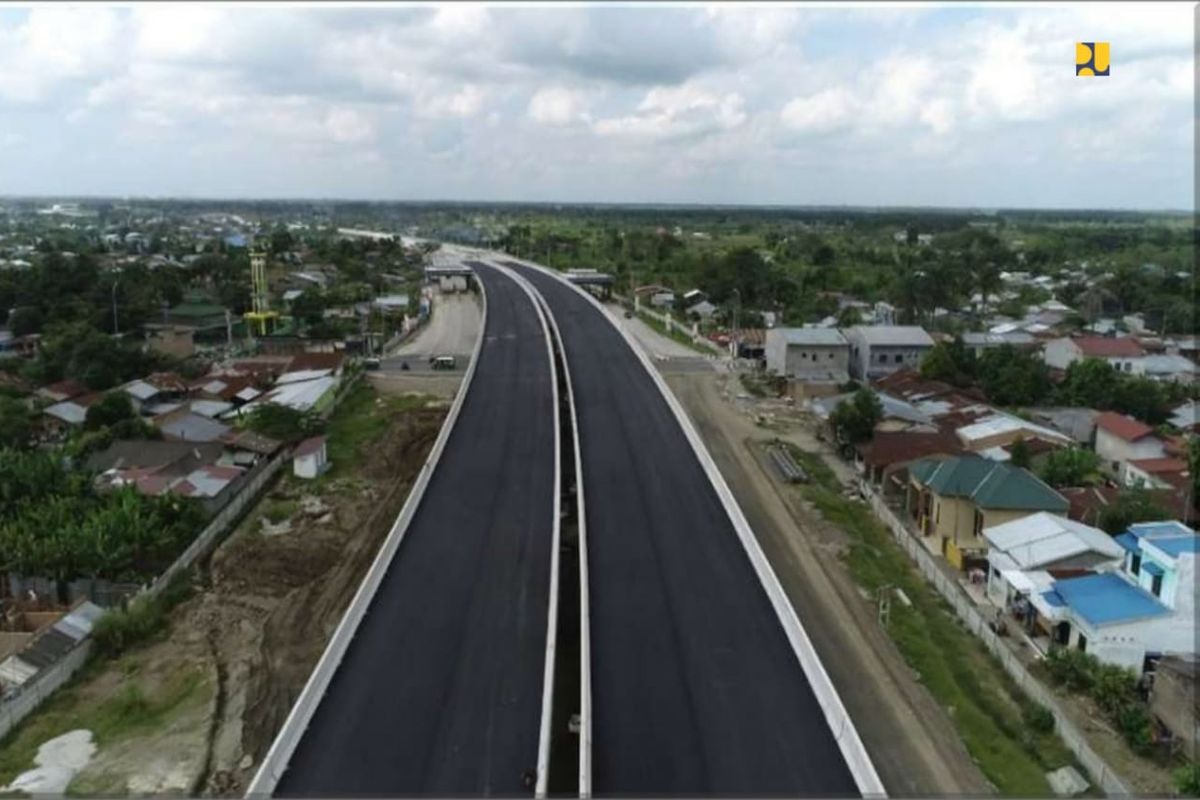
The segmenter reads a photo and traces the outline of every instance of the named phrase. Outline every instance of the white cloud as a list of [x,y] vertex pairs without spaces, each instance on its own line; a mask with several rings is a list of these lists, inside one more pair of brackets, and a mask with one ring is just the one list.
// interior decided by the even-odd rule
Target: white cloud
[[784,106],[780,113],[781,121],[790,129],[804,133],[829,133],[849,126],[855,118],[859,102],[850,91],[842,87],[833,87],[807,97],[793,99]]
[[[0,129],[21,139],[25,158],[4,168],[11,191],[70,184],[76,174],[120,192],[131,174],[153,186],[161,171],[146,168],[152,153],[175,170],[173,187],[216,179],[196,164],[220,160],[234,180],[225,191],[238,192],[237,180],[349,195],[402,178],[390,191],[429,196],[503,189],[569,198],[639,199],[654,191],[683,200],[823,202],[822,191],[860,191],[874,204],[888,185],[914,192],[898,201],[919,204],[925,176],[952,165],[958,177],[923,196],[985,203],[1000,171],[1035,204],[1056,170],[1088,165],[1109,186],[1156,206],[1191,204],[1193,102],[1192,8],[1178,5],[1096,4],[1085,6],[979,8],[614,7],[488,7],[478,4],[393,8],[244,7],[196,4],[61,8],[47,5],[0,16]],[[1112,77],[1086,81],[1073,77],[1073,42],[1078,38],[1112,41]],[[1126,181],[1121,165],[1135,164],[1157,180]],[[103,154],[84,171],[83,151]],[[506,181],[479,181],[493,170]],[[880,180],[856,189],[866,175]],[[305,169],[314,157],[325,169]]]
[[584,97],[582,92],[562,87],[547,87],[537,91],[530,100],[528,107],[528,116],[540,124],[555,126],[565,126],[578,121],[585,121],[588,117]]
[[434,118],[467,118],[476,115],[484,105],[485,95],[479,87],[472,85],[468,85],[455,92],[444,94],[434,94],[421,99],[418,105],[418,112],[423,116]]
[[676,87],[658,87],[650,90],[636,108],[635,113],[623,116],[598,119],[592,128],[601,136],[629,136],[653,140],[667,140],[700,135],[736,128],[746,120],[743,97],[736,93],[717,94],[700,88],[692,83]]
[[0,28],[0,99],[29,103],[39,102],[62,83],[71,80],[84,80],[109,71],[118,63],[123,54],[120,44],[120,22],[115,10],[102,7],[39,6],[30,10],[28,18],[23,24],[8,30]]

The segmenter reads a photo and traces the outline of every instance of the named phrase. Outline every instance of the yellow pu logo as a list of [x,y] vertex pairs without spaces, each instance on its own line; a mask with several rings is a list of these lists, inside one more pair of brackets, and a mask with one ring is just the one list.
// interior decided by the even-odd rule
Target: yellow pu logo
[[1110,65],[1110,42],[1076,42],[1076,75],[1085,77],[1100,76],[1108,76]]

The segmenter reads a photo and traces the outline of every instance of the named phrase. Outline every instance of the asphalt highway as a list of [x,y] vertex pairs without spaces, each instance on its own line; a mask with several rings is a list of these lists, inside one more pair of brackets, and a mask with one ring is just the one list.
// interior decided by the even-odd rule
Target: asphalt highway
[[859,793],[797,659],[726,512],[673,414],[632,350],[601,311],[556,278],[511,262],[500,262],[526,276],[542,294],[558,322],[574,387],[586,505],[589,567],[593,733],[593,790],[596,795],[731,795],[844,796]]
[[555,467],[554,435],[556,418],[544,331],[530,299],[512,279],[482,264],[476,269],[488,292],[485,337],[470,390],[422,501],[374,599],[275,792],[276,796],[533,795],[523,784],[523,773],[537,767],[549,591]]

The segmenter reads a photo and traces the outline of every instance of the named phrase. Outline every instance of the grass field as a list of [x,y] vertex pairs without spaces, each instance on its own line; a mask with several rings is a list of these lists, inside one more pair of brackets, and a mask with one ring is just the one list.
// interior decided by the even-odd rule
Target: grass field
[[1052,794],[1043,773],[1074,762],[1065,744],[1046,726],[1044,712],[1026,698],[997,661],[960,622],[949,606],[912,566],[910,560],[864,503],[843,497],[836,476],[820,457],[789,445],[789,451],[813,481],[798,488],[826,520],[842,529],[853,542],[844,560],[856,581],[874,597],[882,587],[899,588],[912,604],[892,598],[887,631],[918,678],[950,714],[970,753],[987,777],[1005,796],[1047,796]]
[[387,431],[390,419],[397,413],[423,408],[432,398],[421,395],[385,396],[379,393],[366,382],[360,382],[342,400],[330,418],[326,428],[327,450],[330,468],[321,479],[336,477],[357,461],[362,448],[375,441]]
[[[96,746],[104,746],[136,733],[162,726],[165,721],[186,707],[210,702],[215,686],[201,669],[180,671],[158,683],[152,692],[147,693],[133,683],[127,684],[102,701],[84,695],[81,690],[98,671],[106,668],[108,662],[93,660],[39,709],[0,742],[0,787],[10,782],[18,775],[34,766],[34,758],[40,745],[48,740],[77,729],[91,730]],[[133,651],[121,657],[119,662],[130,675],[140,668],[140,652]]]

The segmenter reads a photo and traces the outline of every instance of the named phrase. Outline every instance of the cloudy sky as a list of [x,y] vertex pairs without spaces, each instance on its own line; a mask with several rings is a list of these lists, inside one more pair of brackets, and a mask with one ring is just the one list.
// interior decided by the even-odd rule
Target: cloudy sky
[[[466,5],[369,7],[170,5],[0,7],[0,194],[354,198],[1193,209],[1193,12],[1191,5],[1077,4],[1030,6],[536,6]],[[1111,41],[1111,77],[1075,78],[1073,59],[1075,40]]]

